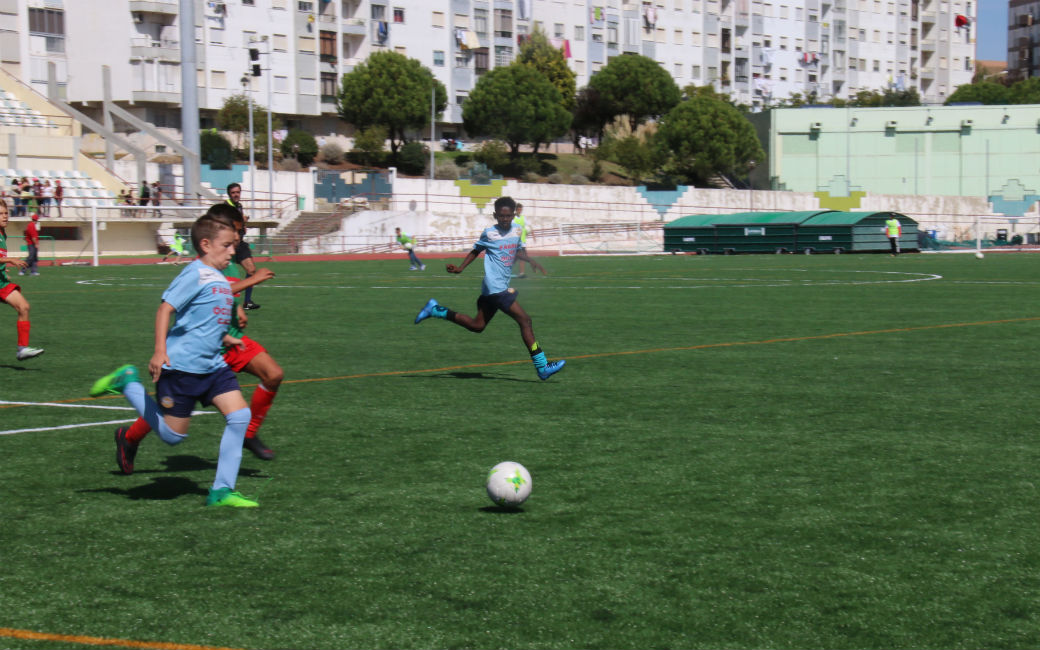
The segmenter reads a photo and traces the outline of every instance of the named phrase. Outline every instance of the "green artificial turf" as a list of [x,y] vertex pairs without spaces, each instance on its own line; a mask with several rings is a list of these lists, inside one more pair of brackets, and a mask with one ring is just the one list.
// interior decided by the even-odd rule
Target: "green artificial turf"
[[[980,261],[969,255],[546,258],[550,276],[513,281],[548,357],[569,359],[566,368],[547,382],[538,381],[512,319],[500,314],[480,336],[444,321],[411,322],[428,297],[472,315],[480,283],[480,266],[450,277],[436,260],[421,274],[398,262],[269,263],[278,276],[255,291],[249,331],[283,365],[287,376],[260,434],[279,456],[272,463],[245,456],[237,488],[261,501],[256,510],[204,509],[223,427],[219,415],[197,415],[187,442],[169,448],[152,435],[141,445],[133,477],[117,473],[111,424],[56,430],[63,425],[130,419],[131,413],[80,407],[127,405],[122,398],[84,399],[93,380],[125,362],[148,365],[156,306],[176,267],[49,268],[21,282],[33,308],[33,344],[47,348],[38,360],[14,362],[14,311],[0,305],[0,400],[70,404],[0,407],[0,431],[43,429],[0,436],[0,628],[147,642],[254,648],[1027,648],[1040,646],[1039,445],[1036,425],[1039,256],[993,254]],[[533,475],[533,495],[520,511],[498,510],[483,493],[486,471],[504,459],[523,463]],[[85,647],[69,641],[34,641],[0,633],[0,647]],[[247,397],[255,380],[242,375]]]

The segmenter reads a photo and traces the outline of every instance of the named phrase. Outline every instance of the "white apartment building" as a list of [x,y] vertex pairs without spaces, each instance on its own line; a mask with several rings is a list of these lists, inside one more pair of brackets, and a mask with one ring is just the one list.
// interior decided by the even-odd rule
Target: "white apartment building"
[[1009,78],[1016,81],[1040,75],[1040,58],[1038,54],[1040,43],[1040,0],[1010,0],[1008,6],[1007,68]]
[[[969,0],[520,0],[195,0],[196,80],[205,127],[227,96],[250,89],[256,101],[285,116],[290,125],[303,124],[315,132],[343,131],[334,114],[339,79],[375,50],[393,50],[414,58],[432,70],[448,90],[449,104],[442,127],[461,123],[461,106],[483,72],[514,60],[523,39],[537,27],[563,49],[581,87],[614,56],[633,51],[655,59],[680,84],[709,84],[745,103],[761,107],[798,93],[822,98],[854,96],[860,89],[917,88],[925,102],[940,103],[959,85],[970,82],[974,67],[976,2]],[[179,127],[180,73],[179,0],[0,0],[0,65],[45,94],[49,63],[54,63],[60,94],[87,112],[103,97],[101,66],[112,68],[112,97],[159,126]],[[250,47],[260,51],[261,77],[251,76]]]

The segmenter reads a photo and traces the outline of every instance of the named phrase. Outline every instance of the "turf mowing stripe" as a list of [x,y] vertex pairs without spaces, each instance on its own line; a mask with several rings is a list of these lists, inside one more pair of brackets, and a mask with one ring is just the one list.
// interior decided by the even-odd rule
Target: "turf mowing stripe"
[[[686,346],[597,353],[582,355],[568,355],[562,358],[571,359],[585,359],[642,354],[683,351],[753,345],[759,345],[849,337],[920,331],[939,329],[1027,322],[1032,322],[1040,320],[1039,316],[986,321],[932,325],[851,332],[844,332],[798,337],[777,338],[754,341],[723,342]],[[513,360],[509,361],[459,365],[435,368],[378,372],[326,377],[284,380],[282,384],[294,384],[332,381],[451,371],[455,370],[526,364],[530,360]],[[63,402],[74,402],[98,398],[71,398]],[[0,403],[0,409],[15,407],[2,405],[12,403]],[[257,384],[241,384],[242,387],[251,387]]]
[[34,631],[0,627],[0,637],[33,640],[50,641],[86,645],[111,646],[130,648],[164,650],[239,650],[239,649],[216,646],[162,642],[152,642],[77,635],[70,635],[43,633]]

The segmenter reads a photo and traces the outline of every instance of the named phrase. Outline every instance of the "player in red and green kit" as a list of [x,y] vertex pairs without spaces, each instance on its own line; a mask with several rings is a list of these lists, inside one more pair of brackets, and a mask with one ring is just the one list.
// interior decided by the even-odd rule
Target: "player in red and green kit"
[[30,323],[29,315],[30,307],[21,290],[20,286],[10,281],[7,276],[7,265],[14,266],[23,270],[27,265],[25,261],[8,257],[6,237],[6,227],[9,221],[9,213],[6,201],[0,199],[0,302],[6,303],[16,310],[18,315],[16,323],[17,333],[17,351],[16,358],[20,361],[29,359],[40,355],[45,351],[41,348],[29,347]]
[[[225,361],[234,373],[246,372],[257,377],[261,382],[254,391],[250,406],[251,416],[242,445],[261,460],[272,460],[275,453],[261,441],[257,434],[272,404],[284,376],[283,370],[263,346],[243,334],[248,322],[248,317],[244,308],[242,292],[246,289],[274,277],[274,273],[268,268],[257,268],[255,273],[248,277],[244,268],[232,262],[224,271],[234,294],[231,323],[227,331],[230,336],[241,339],[242,345],[224,349],[222,354]],[[117,463],[124,474],[132,474],[138,444],[152,429],[143,418],[139,418],[129,427],[116,429]],[[226,220],[233,224],[236,233],[241,232],[243,224],[239,214],[232,215],[220,204],[215,204],[206,214]]]

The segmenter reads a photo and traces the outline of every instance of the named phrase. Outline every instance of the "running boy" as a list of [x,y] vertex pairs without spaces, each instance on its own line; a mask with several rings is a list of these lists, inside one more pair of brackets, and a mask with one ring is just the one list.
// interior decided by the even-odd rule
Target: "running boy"
[[516,301],[517,291],[509,286],[512,264],[517,260],[524,260],[534,269],[545,275],[545,268],[528,256],[522,245],[519,227],[513,224],[516,204],[511,197],[501,197],[494,202],[496,225],[486,228],[473,248],[459,265],[448,264],[446,268],[449,273],[459,274],[484,251],[484,276],[481,294],[477,302],[478,312],[475,317],[457,313],[441,305],[434,299],[430,299],[414,319],[416,324],[432,316],[453,322],[473,332],[481,333],[499,309],[508,314],[519,324],[523,341],[530,354],[539,378],[545,380],[560,370],[565,364],[564,360],[548,362],[533,333],[532,320]]
[[[245,270],[232,262],[224,272],[234,294],[231,323],[227,331],[232,337],[241,339],[242,346],[224,346],[223,358],[234,373],[245,371],[259,378],[261,382],[253,393],[250,406],[251,418],[245,434],[244,447],[263,460],[272,460],[275,453],[261,441],[257,434],[272,404],[284,375],[283,370],[263,346],[242,333],[249,319],[242,305],[241,291],[273,277],[274,273],[268,268],[258,268],[255,274],[245,279]],[[117,428],[115,436],[117,445],[116,458],[121,471],[128,475],[133,474],[133,462],[142,439],[151,431],[151,427],[142,416],[130,426]],[[245,226],[234,207],[224,204],[216,204],[208,210],[207,215],[232,224],[236,232],[236,243],[239,238],[238,231]]]
[[[204,214],[192,226],[192,243],[201,256],[185,267],[163,294],[155,322],[155,351],[147,367],[156,386],[158,405],[148,396],[133,365],[124,365],[93,383],[90,396],[121,393],[167,444],[174,445],[184,441],[195,403],[214,404],[225,417],[226,425],[221,440],[215,480],[208,494],[206,506],[255,507],[259,504],[234,490],[241,460],[243,441],[251,414],[242,395],[236,378],[222,357],[220,347],[242,345],[242,341],[227,334],[233,303],[231,287],[221,271],[228,266],[234,253],[235,233],[233,225]],[[126,442],[117,433],[117,446]],[[177,319],[171,328],[170,319],[175,315]]]
[[19,286],[9,281],[6,268],[9,265],[24,270],[28,264],[24,261],[8,257],[6,238],[6,227],[9,221],[9,213],[6,201],[0,199],[0,302],[4,302],[14,308],[18,314],[16,323],[17,333],[17,351],[16,358],[20,361],[29,359],[40,355],[45,351],[41,348],[29,347],[30,325],[29,313],[30,309],[29,303],[24,297]]
[[414,251],[415,241],[414,237],[402,232],[400,228],[395,228],[396,240],[408,253],[411,264],[410,270],[425,270],[426,266],[419,259]]

